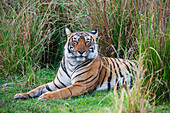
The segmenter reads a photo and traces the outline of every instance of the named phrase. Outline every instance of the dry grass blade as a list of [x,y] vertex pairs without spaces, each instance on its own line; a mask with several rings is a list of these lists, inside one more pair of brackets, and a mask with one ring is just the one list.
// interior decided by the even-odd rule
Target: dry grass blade
[[119,113],[122,113],[123,109],[124,97],[124,92],[125,94],[124,89],[121,88],[121,95],[120,100],[121,100],[120,104]]

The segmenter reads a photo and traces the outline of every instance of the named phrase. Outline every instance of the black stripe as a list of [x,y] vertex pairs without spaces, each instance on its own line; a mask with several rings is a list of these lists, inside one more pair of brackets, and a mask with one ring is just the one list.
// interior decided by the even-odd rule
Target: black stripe
[[[103,70],[103,65],[102,68],[100,71],[99,76],[100,76]],[[100,63],[101,66],[101,59],[104,64],[104,62],[102,57],[99,58],[101,58]],[[99,67],[99,69],[100,69],[100,68]]]
[[34,98],[30,96],[31,95],[29,93],[28,96],[30,98]]
[[91,76],[84,80],[80,80],[75,82],[76,83],[78,82],[82,82],[86,81],[92,77],[94,75],[91,75]]
[[89,60],[85,62],[81,65],[76,66],[75,68],[76,70],[87,65],[94,60]]
[[112,77],[112,65],[110,63],[110,76],[108,78],[108,90],[110,90],[110,86],[111,88],[110,84]]
[[49,91],[53,91],[48,87],[50,86],[46,85],[46,89]]
[[60,81],[58,77],[57,76],[57,80],[65,87],[66,87],[66,85]]
[[92,82],[96,77],[97,79],[98,73],[93,79],[85,83],[86,84],[90,83],[91,82]]
[[75,66],[77,64],[74,65],[72,64],[68,61],[71,66]]
[[[87,88],[86,89],[86,90],[92,87],[98,83],[98,79],[94,84]],[[96,76],[100,75],[99,74],[99,71],[101,67],[101,61],[100,59],[100,64],[97,75]],[[95,88],[93,90],[97,88],[95,86]]]
[[60,87],[56,85],[54,81],[53,80],[53,84],[59,89],[60,89]]
[[69,78],[71,78],[68,73],[65,67],[65,59],[63,57],[63,65],[61,61],[60,65],[62,69],[66,74]]
[[116,78],[116,84],[118,81],[117,76]]
[[95,83],[87,88],[86,89],[86,90],[89,89],[95,85],[98,81],[95,82]]
[[65,65],[65,56],[63,59],[63,63],[65,71],[68,77],[71,78],[68,73]]
[[130,74],[131,72],[129,66],[124,62],[123,62],[126,66],[126,67],[129,72]]
[[72,91],[68,88],[66,88],[70,91],[71,95],[72,97]]
[[70,48],[69,50],[70,43],[68,43],[67,49],[69,54],[70,52],[71,54]]
[[99,76],[100,76],[103,69],[103,65],[102,68],[100,71]]
[[121,72],[121,70],[118,63],[116,61],[117,66],[119,70],[120,76],[123,77],[124,77]]
[[90,69],[79,74],[75,76],[72,80],[81,75],[91,70],[93,68],[90,68]]
[[115,66],[114,61],[111,59],[110,59],[113,65],[115,72],[117,78],[118,76]]
[[[115,64],[113,60],[116,60],[114,59],[110,59],[113,65],[113,67],[115,71],[116,77],[116,81],[115,81],[117,85],[117,90],[119,86],[118,79],[118,73],[117,73]],[[109,79],[113,79],[112,78],[108,78],[108,80],[109,82]],[[109,88],[108,86],[108,90],[111,90]],[[118,66],[117,66],[118,68],[120,67]],[[117,64],[117,63],[116,62],[116,64]]]
[[117,59],[122,65],[122,63],[119,58],[114,58]]
[[61,61],[60,65],[63,71],[67,74],[67,72],[66,72],[64,67]]
[[96,86],[92,91],[94,91],[98,88]]
[[105,67],[105,74],[101,83],[100,86],[101,87],[104,81],[105,77],[106,77],[107,69]]
[[129,61],[129,63],[133,68],[133,66]]
[[72,72],[74,71],[70,69],[68,65],[68,70]]

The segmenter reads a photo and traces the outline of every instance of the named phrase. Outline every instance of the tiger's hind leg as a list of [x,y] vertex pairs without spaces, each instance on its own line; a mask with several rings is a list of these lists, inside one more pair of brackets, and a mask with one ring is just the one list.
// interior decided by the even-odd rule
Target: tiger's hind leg
[[54,83],[52,82],[49,83],[45,84],[38,87],[26,93],[20,93],[15,95],[14,98],[15,99],[24,99],[37,97],[43,94],[44,93],[51,91],[53,91],[57,90],[57,88],[52,86],[54,86]]

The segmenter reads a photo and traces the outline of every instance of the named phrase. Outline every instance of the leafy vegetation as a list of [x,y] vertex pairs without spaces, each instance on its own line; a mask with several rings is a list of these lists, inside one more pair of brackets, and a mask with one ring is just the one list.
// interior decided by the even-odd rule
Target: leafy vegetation
[[[170,37],[169,8],[168,10],[169,0],[163,0],[142,1],[134,0],[84,0],[56,0],[32,0],[24,1],[16,0],[14,1],[0,1],[0,67],[0,85],[7,83],[9,83],[1,88],[0,105],[0,112],[18,112],[22,111],[29,112],[53,112],[57,111],[64,112],[101,112],[105,111],[112,112],[141,112],[154,111],[154,106],[163,103],[169,103],[164,107],[157,107],[155,110],[162,112],[168,111],[170,98],[169,90],[170,84],[170,79],[169,75],[170,71]],[[130,59],[135,59],[138,63],[138,73],[135,78],[139,78],[134,82],[134,88],[128,91],[129,90],[125,86],[126,92],[123,87],[120,91],[100,92],[95,92],[83,95],[79,97],[46,102],[38,102],[37,99],[27,100],[13,100],[14,93],[25,92],[31,89],[54,79],[56,70],[63,55],[63,48],[66,41],[66,36],[63,28],[68,27],[74,31],[84,30],[86,31],[90,31],[97,28],[99,32],[98,44],[101,55],[112,57],[118,57]]]

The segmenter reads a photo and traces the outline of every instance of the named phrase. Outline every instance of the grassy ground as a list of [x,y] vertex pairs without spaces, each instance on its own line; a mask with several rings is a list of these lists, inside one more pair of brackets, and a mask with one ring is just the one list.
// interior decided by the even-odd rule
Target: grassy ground
[[[44,102],[40,102],[37,98],[32,99],[20,100],[14,100],[13,98],[16,93],[26,92],[39,85],[47,82],[53,80],[55,76],[55,72],[52,71],[42,70],[40,72],[29,76],[28,78],[24,76],[25,77],[13,77],[7,80],[1,80],[0,86],[1,85],[0,91],[1,89],[0,96],[0,112],[51,112],[77,112],[75,113],[82,112],[116,112],[121,110],[119,109],[122,103],[116,103],[114,99],[118,100],[119,99],[113,97],[117,97],[116,96],[113,91],[98,91],[100,92],[95,91],[93,92],[87,93],[78,97],[70,98],[66,99],[54,100]],[[170,105],[169,103],[165,103],[163,104],[155,107],[151,103],[147,110],[147,112],[160,112],[164,113],[166,112],[170,112]],[[33,79],[36,81],[35,84],[32,84]],[[124,105],[125,103],[126,105],[127,101],[125,98]],[[35,76],[32,79],[31,80],[31,76]],[[120,95],[120,91],[116,91],[119,93]],[[35,75],[40,75],[38,76]],[[125,109],[127,108],[122,108]]]
[[112,110],[110,108],[113,103],[112,104],[112,99],[114,98],[108,98],[114,92],[110,91],[104,91],[87,93],[81,96],[72,98],[56,100],[53,100],[45,102],[39,102],[37,98],[24,100],[14,100],[13,98],[16,93],[26,92],[30,90],[34,87],[40,85],[40,83],[44,83],[48,81],[49,81],[55,77],[55,76],[54,72],[53,74],[46,72],[42,72],[44,73],[40,73],[40,78],[35,78],[38,79],[39,79],[39,84],[38,82],[35,86],[33,85],[29,87],[27,85],[23,85],[21,80],[25,79],[25,77],[10,79],[12,80],[3,80],[0,85],[7,83],[8,83],[8,85],[1,87],[1,91],[0,93],[1,97],[0,102],[0,112],[90,112],[88,111],[92,112],[108,110],[108,111]]
[[[48,102],[41,102],[36,99],[38,98],[33,99],[21,100],[13,100],[13,96],[17,93],[21,92],[21,90],[25,92],[26,91],[29,89],[25,88],[21,88],[21,85],[18,85],[14,83],[15,84],[11,85],[2,88],[1,96],[4,96],[2,97],[1,98],[1,107],[0,112],[89,112],[87,111],[94,112],[99,111],[105,108],[109,108],[109,106],[111,106],[110,98],[107,98],[103,100],[101,104],[99,104],[103,97],[106,97],[111,92],[94,92],[89,95],[90,94],[86,94],[79,97],[65,99],[46,101]],[[6,95],[7,94],[9,95]]]

